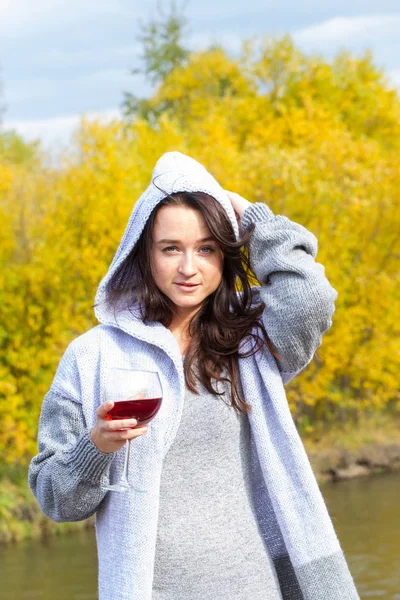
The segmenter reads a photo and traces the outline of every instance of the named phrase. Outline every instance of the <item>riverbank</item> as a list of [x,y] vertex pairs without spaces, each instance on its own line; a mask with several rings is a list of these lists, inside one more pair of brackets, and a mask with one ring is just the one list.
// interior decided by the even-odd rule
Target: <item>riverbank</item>
[[345,423],[332,427],[328,430],[321,429],[302,439],[314,472],[319,483],[352,479],[358,477],[364,477],[400,469],[400,415],[394,416],[379,415],[371,418],[364,418],[356,425]]
[[2,475],[0,479],[0,544],[21,541],[27,539],[35,539],[48,537],[82,529],[92,525],[89,521],[77,523],[56,523],[46,518],[41,512],[37,503],[30,490],[26,480],[26,471],[19,470],[11,472],[9,477]]
[[[360,421],[356,427],[345,423],[328,429],[316,427],[303,438],[305,447],[315,474],[319,483],[369,476],[387,471],[400,470],[400,415],[396,417],[381,416]],[[27,484],[25,469],[19,468],[12,471],[4,469],[0,474],[0,544],[57,535],[93,526],[93,519],[78,523],[53,523],[42,514]]]

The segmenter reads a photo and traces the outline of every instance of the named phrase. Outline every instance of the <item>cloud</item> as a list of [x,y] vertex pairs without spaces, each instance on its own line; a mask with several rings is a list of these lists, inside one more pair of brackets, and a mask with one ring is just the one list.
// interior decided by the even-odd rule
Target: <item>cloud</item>
[[5,85],[5,96],[6,102],[13,103],[24,101],[27,102],[40,98],[48,100],[60,96],[66,96],[72,89],[76,91],[79,90],[87,92],[90,87],[97,86],[97,91],[101,93],[101,85],[106,86],[123,83],[127,85],[132,83],[132,77],[127,69],[102,69],[89,73],[84,73],[75,77],[60,79],[24,79],[17,81],[12,81]]
[[374,40],[377,36],[382,37],[392,36],[397,38],[400,26],[400,13],[395,14],[363,16],[357,17],[335,17],[318,24],[307,27],[296,31],[292,34],[295,41],[304,44],[313,44],[338,43],[359,41],[366,42]]
[[122,91],[131,91],[139,96],[145,96],[150,92],[150,88],[140,75],[131,75],[128,68],[107,68],[79,74],[71,77],[53,78],[32,78],[6,82],[4,86],[4,97],[8,118],[17,121],[32,117],[56,117],[59,113],[74,114],[79,112],[105,110],[110,106],[117,106],[123,99]]
[[13,51],[6,47],[3,52],[0,45],[0,66],[3,62],[2,57],[7,56],[5,67],[10,79],[15,80],[15,73],[25,73],[31,75],[35,73],[43,73],[50,74],[57,79],[71,73],[81,73],[90,69],[92,71],[101,68],[114,68],[126,66],[127,71],[137,66],[143,49],[139,44],[115,45],[104,45],[101,41],[96,45],[87,48],[77,47],[73,44],[66,46],[57,47],[46,40],[44,47],[37,45],[28,52],[10,55]]
[[3,131],[14,130],[26,140],[31,141],[40,140],[43,149],[51,153],[56,161],[58,156],[66,147],[71,145],[72,137],[75,132],[79,127],[83,116],[89,121],[98,120],[102,122],[109,122],[115,119],[121,119],[122,115],[118,109],[111,108],[107,110],[90,112],[83,114],[74,114],[39,120],[21,120],[9,121],[5,120],[2,127]]
[[115,16],[120,18],[138,16],[138,9],[132,10],[132,3],[126,0],[88,0],[84,3],[80,0],[42,0],[0,0],[0,34],[8,38],[20,38],[32,33],[36,34],[50,29],[56,26],[64,28],[68,25],[76,24],[77,21],[94,20],[102,17],[107,18]]
[[[131,45],[110,47],[98,46],[91,48],[78,49],[78,50],[72,48],[68,50],[52,48],[46,52],[46,68],[56,66],[59,68],[66,68],[81,67],[86,65],[113,64],[122,59],[126,59],[133,64],[137,60],[137,56],[141,53],[142,49],[141,45],[137,43]],[[43,66],[43,55],[39,54],[33,58],[36,58],[34,63],[31,58],[29,62],[30,66]]]
[[388,71],[387,75],[388,77],[389,82],[393,84],[396,87],[400,89],[400,67],[399,69],[395,69]]

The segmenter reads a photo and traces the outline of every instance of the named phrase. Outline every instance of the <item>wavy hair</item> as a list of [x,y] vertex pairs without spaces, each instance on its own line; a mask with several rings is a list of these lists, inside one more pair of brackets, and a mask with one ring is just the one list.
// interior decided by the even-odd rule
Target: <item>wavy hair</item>
[[[222,278],[218,288],[204,300],[203,305],[190,321],[189,328],[190,340],[184,360],[184,374],[187,387],[197,394],[196,381],[200,381],[209,392],[219,396],[224,393],[214,388],[217,382],[226,382],[230,384],[232,405],[238,413],[247,413],[252,409],[241,394],[238,360],[256,353],[266,346],[275,357],[279,358],[260,319],[265,306],[262,302],[254,305],[249,281],[256,281],[249,259],[248,243],[254,228],[253,223],[244,231],[240,228],[240,239],[236,240],[232,225],[223,207],[211,196],[202,192],[179,192],[165,197],[153,210],[136,245],[110,279],[106,289],[107,303],[115,308],[123,298],[130,306],[138,302],[143,320],[161,322],[166,328],[170,325],[174,312],[174,306],[170,299],[158,289],[153,278],[152,257],[153,229],[157,212],[163,206],[184,206],[200,212],[211,234],[221,248],[224,258]],[[244,352],[240,350],[241,343],[245,338],[251,342],[249,349]]]

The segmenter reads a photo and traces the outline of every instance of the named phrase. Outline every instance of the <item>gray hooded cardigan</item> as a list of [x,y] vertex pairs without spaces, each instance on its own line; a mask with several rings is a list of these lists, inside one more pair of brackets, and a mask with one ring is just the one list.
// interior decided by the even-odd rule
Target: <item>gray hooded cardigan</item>
[[[177,152],[168,152],[159,159],[153,173],[152,182],[135,205],[124,235],[107,274],[100,284],[96,298],[96,314],[101,324],[73,341],[65,352],[43,406],[39,429],[39,453],[31,462],[29,473],[30,485],[44,513],[55,521],[78,521],[96,513],[96,529],[99,563],[99,600],[151,600],[159,502],[159,493],[163,462],[179,428],[185,393],[185,384],[179,347],[172,333],[158,322],[143,323],[137,306],[122,309],[117,313],[108,309],[105,299],[105,288],[109,279],[136,243],[151,212],[166,194],[181,191],[205,191],[224,207],[237,236],[237,222],[227,195],[213,177],[197,161]],[[264,301],[263,321],[269,336],[282,358],[278,362],[267,349],[239,362],[241,383],[246,400],[252,407],[249,420],[263,484],[267,492],[257,507],[258,524],[268,521],[264,539],[276,569],[283,600],[358,600],[358,595],[308,460],[289,411],[283,386],[311,361],[324,333],[331,325],[337,294],[326,279],[323,266],[315,262],[318,242],[312,233],[283,216],[275,216],[267,206],[257,203],[245,211],[242,221],[244,227],[253,221],[256,226],[250,245],[252,266],[261,285],[252,289],[254,302]],[[163,385],[163,403],[148,432],[132,443],[129,479],[135,488],[128,494],[104,493],[101,483],[118,478],[123,466],[123,450],[114,455],[101,453],[90,440],[89,432],[96,419],[96,409],[103,400],[104,383],[109,367],[138,367],[158,371]]]

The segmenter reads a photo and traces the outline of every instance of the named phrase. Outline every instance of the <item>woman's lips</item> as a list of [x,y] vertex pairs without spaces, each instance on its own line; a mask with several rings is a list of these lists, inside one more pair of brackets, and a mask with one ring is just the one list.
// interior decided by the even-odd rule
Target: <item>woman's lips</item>
[[176,284],[181,290],[186,291],[192,291],[196,289],[199,285],[200,284],[182,283],[176,282]]

